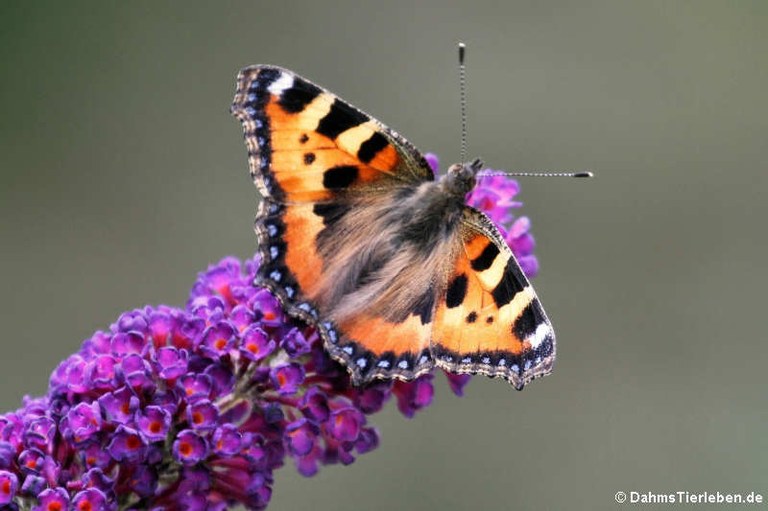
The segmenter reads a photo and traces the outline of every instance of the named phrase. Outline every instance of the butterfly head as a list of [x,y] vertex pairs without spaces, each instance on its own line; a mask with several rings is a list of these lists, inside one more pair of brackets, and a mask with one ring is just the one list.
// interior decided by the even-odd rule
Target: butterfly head
[[448,194],[456,196],[463,200],[464,196],[472,190],[476,183],[476,176],[478,172],[483,166],[483,162],[478,158],[470,162],[464,163],[457,163],[450,166],[441,183]]

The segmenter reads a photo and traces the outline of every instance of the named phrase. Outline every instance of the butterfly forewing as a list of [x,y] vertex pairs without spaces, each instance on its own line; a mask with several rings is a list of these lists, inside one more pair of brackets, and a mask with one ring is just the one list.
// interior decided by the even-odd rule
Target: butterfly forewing
[[271,66],[256,66],[243,69],[238,78],[238,88],[231,110],[243,123],[252,176],[263,195],[285,203],[333,201],[339,194],[386,189],[398,183],[411,183],[434,178],[427,164],[416,150],[396,134],[368,115],[307,80],[287,70]]

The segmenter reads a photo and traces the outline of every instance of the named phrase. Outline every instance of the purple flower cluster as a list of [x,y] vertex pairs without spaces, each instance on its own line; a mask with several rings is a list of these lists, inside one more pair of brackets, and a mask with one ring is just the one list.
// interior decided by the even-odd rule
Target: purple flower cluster
[[[356,457],[377,447],[380,435],[366,420],[394,396],[400,412],[408,418],[431,403],[434,391],[431,373],[411,382],[379,381],[364,387],[352,387],[346,370],[326,355],[316,330],[286,316],[273,294],[252,284],[259,262],[227,258],[200,274],[185,308],[147,307],[124,313],[106,332],[97,332],[53,372],[46,397],[25,398],[22,409],[0,416],[0,510],[64,511],[225,509],[238,504],[251,509],[264,509],[271,498],[273,471],[290,458],[302,475],[313,476],[323,464],[352,463]],[[499,181],[498,198],[481,186],[468,199],[496,219],[505,219],[518,185]],[[470,376],[448,374],[448,381],[453,392],[460,396]],[[531,239],[526,225],[515,229],[519,217],[506,234],[506,240]],[[499,200],[506,201],[504,207],[495,207]]]

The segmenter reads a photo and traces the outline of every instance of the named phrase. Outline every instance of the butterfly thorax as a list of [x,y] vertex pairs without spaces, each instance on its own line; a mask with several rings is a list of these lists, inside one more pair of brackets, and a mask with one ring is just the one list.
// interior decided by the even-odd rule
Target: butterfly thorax
[[474,187],[476,183],[476,175],[482,166],[481,159],[476,159],[468,163],[457,163],[450,166],[447,173],[440,181],[440,185],[446,194],[458,198],[463,202],[464,198]]

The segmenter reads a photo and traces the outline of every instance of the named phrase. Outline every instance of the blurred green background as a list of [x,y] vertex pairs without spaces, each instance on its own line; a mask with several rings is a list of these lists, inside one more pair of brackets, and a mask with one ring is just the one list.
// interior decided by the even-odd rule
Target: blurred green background
[[0,7],[0,320],[0,410],[16,409],[23,395],[44,393],[50,371],[96,329],[106,328],[121,311],[149,303],[183,304],[197,272],[226,255],[249,256],[255,249],[252,222],[258,195],[249,178],[240,126],[228,113],[237,71],[247,64],[272,63],[293,69],[366,110],[448,164],[458,157],[459,124],[455,42],[468,42],[470,152],[497,169],[593,169],[599,176],[591,181],[529,179],[522,181],[523,212],[531,217],[542,269],[534,284],[558,332],[558,362],[554,374],[519,393],[501,381],[475,378],[463,399],[452,396],[440,377],[434,405],[409,421],[392,406],[372,419],[383,435],[381,447],[348,467],[332,466],[305,480],[290,465],[278,472],[271,510],[437,509],[615,509],[615,491],[759,491],[768,499],[768,338],[765,325],[768,279],[766,142],[768,137],[768,3],[761,1],[532,1],[304,2],[1,2]]

